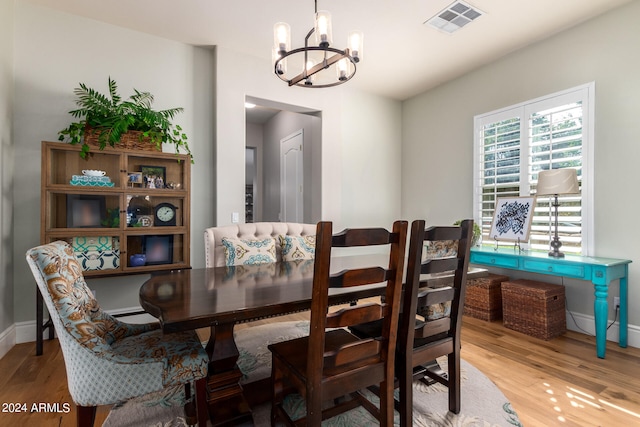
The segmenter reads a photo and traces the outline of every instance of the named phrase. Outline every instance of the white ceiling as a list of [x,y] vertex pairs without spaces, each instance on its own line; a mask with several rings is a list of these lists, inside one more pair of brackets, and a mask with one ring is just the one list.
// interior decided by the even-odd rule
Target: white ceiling
[[[467,2],[485,14],[454,34],[444,33],[422,24],[450,4],[453,0],[318,0],[318,8],[332,12],[334,47],[345,48],[348,31],[357,29],[364,32],[364,57],[353,80],[347,83],[361,89],[400,100],[408,98],[468,72],[513,51],[548,37],[632,0],[472,0]],[[304,37],[313,25],[314,2],[310,0],[96,0],[27,0],[33,3],[143,32],[194,45],[220,45],[230,49],[267,59],[271,58],[273,24],[282,21],[289,23],[292,30],[292,48],[303,45]]]

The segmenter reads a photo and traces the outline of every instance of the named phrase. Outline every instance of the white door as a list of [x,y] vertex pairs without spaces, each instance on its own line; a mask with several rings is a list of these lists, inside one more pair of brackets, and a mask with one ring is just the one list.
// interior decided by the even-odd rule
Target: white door
[[281,204],[281,209],[280,220],[283,222],[303,222],[303,131],[302,129],[282,139],[281,140],[280,148]]

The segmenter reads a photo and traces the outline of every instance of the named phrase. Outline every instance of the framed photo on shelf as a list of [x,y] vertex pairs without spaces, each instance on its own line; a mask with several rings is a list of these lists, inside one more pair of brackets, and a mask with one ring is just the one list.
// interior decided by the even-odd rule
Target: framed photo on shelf
[[77,228],[81,227],[90,228],[97,228],[102,227],[102,223],[106,218],[105,196],[93,195],[86,195],[66,194],[67,208],[67,228]]
[[529,197],[502,197],[497,199],[492,223],[489,238],[496,241],[523,242],[527,242],[529,238],[529,234],[534,210],[536,202],[536,196]]
[[149,235],[143,237],[143,251],[146,257],[146,265],[154,265],[169,264],[173,263],[173,235]]
[[166,180],[166,168],[162,166],[141,166],[141,171],[143,186],[145,188],[156,189],[164,189]]
[[131,172],[133,173],[128,173],[128,182],[131,187],[133,187],[137,185],[142,185],[144,181],[143,182],[142,172]]

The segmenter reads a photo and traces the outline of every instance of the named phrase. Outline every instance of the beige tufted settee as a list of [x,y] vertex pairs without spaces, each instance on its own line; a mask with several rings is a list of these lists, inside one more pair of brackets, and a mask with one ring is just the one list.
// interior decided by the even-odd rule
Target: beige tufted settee
[[304,236],[316,234],[316,224],[269,222],[257,222],[259,223],[236,224],[227,226],[206,228],[204,232],[206,268],[213,267],[225,266],[225,258],[224,247],[222,243],[222,238],[257,239],[271,237],[276,238],[276,258],[281,261],[281,249],[277,235]]

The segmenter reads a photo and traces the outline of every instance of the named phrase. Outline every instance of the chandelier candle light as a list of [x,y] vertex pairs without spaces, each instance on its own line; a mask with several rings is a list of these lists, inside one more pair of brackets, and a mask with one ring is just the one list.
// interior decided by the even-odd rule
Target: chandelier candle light
[[576,194],[580,193],[576,170],[574,169],[564,168],[566,169],[557,169],[540,171],[538,175],[537,194],[539,196],[549,195],[554,197],[552,204],[555,210],[554,235],[550,243],[552,249],[548,255],[555,258],[563,258],[565,254],[559,251],[562,244],[558,237],[558,207],[559,209],[558,195],[572,194]]
[[[276,76],[290,85],[311,88],[319,88],[335,86],[344,83],[349,80],[355,75],[357,63],[362,59],[363,47],[363,34],[359,31],[350,32],[348,38],[348,47],[343,50],[333,48],[331,14],[326,11],[317,11],[317,0],[315,0],[315,24],[305,38],[305,46],[291,50],[291,30],[289,24],[282,22],[276,23],[274,27],[274,45],[272,56]],[[315,45],[309,46],[309,39],[315,34]],[[292,69],[293,75],[287,73],[288,68]],[[333,67],[334,71],[329,70]]]

